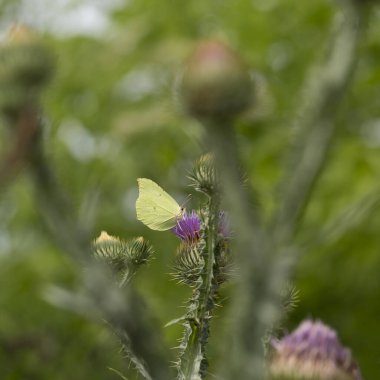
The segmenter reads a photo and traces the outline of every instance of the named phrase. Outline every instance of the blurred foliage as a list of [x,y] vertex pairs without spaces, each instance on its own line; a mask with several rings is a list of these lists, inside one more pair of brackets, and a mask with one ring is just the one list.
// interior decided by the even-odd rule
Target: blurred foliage
[[[110,25],[102,35],[57,35],[36,20],[36,26],[45,31],[46,42],[58,57],[58,72],[44,96],[47,148],[62,187],[72,196],[80,220],[96,237],[102,229],[122,238],[144,235],[155,246],[155,260],[134,279],[163,324],[181,314],[186,290],[175,286],[168,273],[174,257],[176,238],[169,233],[152,232],[136,221],[134,203],[137,196],[136,177],[148,177],[158,182],[179,200],[184,200],[189,192],[187,176],[194,160],[203,152],[202,127],[181,115],[173,87],[179,67],[195,42],[202,38],[215,36],[228,42],[245,58],[257,82],[257,103],[238,121],[237,132],[249,179],[256,187],[268,217],[274,207],[285,154],[292,137],[291,119],[296,115],[302,84],[309,67],[323,50],[336,4],[331,1],[300,2],[293,0],[219,0],[182,2],[145,0],[123,0],[108,14]],[[287,324],[290,329],[306,316],[320,318],[338,331],[344,344],[352,348],[366,379],[380,378],[380,355],[378,317],[380,313],[380,214],[379,210],[380,184],[380,64],[380,11],[375,7],[353,86],[347,93],[338,118],[340,129],[328,163],[314,193],[298,241],[306,247],[295,274],[300,301]],[[33,192],[28,176],[17,179],[2,195],[0,202],[0,270],[2,289],[0,296],[0,358],[1,378],[5,380],[30,379],[113,379],[118,377],[106,367],[127,371],[127,365],[119,351],[117,341],[105,328],[53,307],[41,299],[41,291],[50,283],[71,285],[83,268],[76,268],[50,240],[33,203]],[[343,232],[325,233],[325,225],[371,192],[372,205],[365,210],[359,205],[355,213],[339,222],[347,227]],[[27,2],[1,2],[1,25],[5,28],[18,17]],[[174,348],[181,328],[168,327],[165,331],[168,344]],[[6,149],[6,133],[1,131],[0,149]],[[215,323],[222,331],[225,322],[216,319]],[[217,341],[218,336],[212,336],[211,345]]]

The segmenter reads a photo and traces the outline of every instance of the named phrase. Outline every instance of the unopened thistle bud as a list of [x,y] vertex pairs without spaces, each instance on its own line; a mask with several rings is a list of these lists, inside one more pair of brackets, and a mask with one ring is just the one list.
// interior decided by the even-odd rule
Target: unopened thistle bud
[[196,190],[204,193],[210,196],[214,195],[218,192],[219,184],[219,180],[216,172],[213,155],[210,153],[203,155],[197,161],[189,177],[192,181],[192,185]]
[[30,86],[40,86],[45,84],[51,77],[54,66],[54,59],[52,54],[48,48],[41,42],[36,33],[25,26],[20,24],[15,24],[11,29],[5,42],[0,50],[1,66],[1,79],[4,80],[21,82]]
[[293,332],[280,340],[272,342],[273,352],[269,368],[271,380],[362,380],[359,369],[353,358],[350,350],[341,345],[335,331],[329,327],[318,321],[306,320]]
[[242,111],[251,103],[252,91],[252,83],[249,72],[237,54],[224,44],[218,41],[209,40],[199,43],[195,50],[189,58],[182,73],[179,83],[179,96],[185,110],[193,117],[203,120],[221,120],[234,117]]
[[173,264],[173,270],[172,277],[180,283],[188,285],[192,287],[199,285],[200,277],[204,268],[204,260],[197,250],[195,246],[191,246],[187,244],[182,243],[177,250],[176,256],[175,260]]
[[6,39],[0,46],[0,109],[7,114],[12,115],[22,108],[28,100],[32,90],[34,96],[36,91],[45,85],[50,79],[53,73],[55,60],[49,49],[45,46],[31,30],[24,26],[18,24],[12,27]]
[[118,242],[121,240],[118,238],[110,235],[105,231],[101,231],[101,233],[96,239],[94,243],[96,245],[102,244],[102,243],[106,242],[110,243],[111,242]]
[[134,238],[130,240],[126,241],[110,235],[106,232],[102,231],[99,237],[93,242],[93,251],[95,258],[107,264],[119,278],[122,286],[136,271],[139,267],[147,262],[153,254],[153,250],[150,244],[141,237]]

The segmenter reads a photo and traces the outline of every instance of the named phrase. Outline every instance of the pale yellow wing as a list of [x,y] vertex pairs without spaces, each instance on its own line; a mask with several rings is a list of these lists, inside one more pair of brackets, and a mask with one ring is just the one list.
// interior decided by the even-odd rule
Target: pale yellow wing
[[139,196],[136,202],[136,207],[137,219],[153,230],[163,231],[174,227],[181,214],[181,208],[177,202],[155,182],[149,179],[143,178],[138,178]]

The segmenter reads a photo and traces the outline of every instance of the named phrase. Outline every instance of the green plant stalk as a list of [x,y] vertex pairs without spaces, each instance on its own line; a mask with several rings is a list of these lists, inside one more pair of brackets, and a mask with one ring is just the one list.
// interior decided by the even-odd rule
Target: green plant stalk
[[129,347],[135,358],[141,361],[141,368],[147,368],[152,378],[162,380],[166,380],[170,377],[164,346],[157,331],[150,323],[149,313],[142,299],[130,286],[121,290],[106,274],[103,267],[93,260],[89,239],[87,233],[78,227],[74,217],[72,209],[56,180],[52,169],[49,165],[43,150],[41,134],[41,128],[38,111],[30,112],[28,118],[21,119],[19,128],[28,130],[28,125],[20,125],[24,123],[29,124],[33,127],[37,124],[39,133],[35,135],[35,139],[29,154],[30,171],[36,188],[36,203],[48,227],[59,244],[71,257],[87,267],[86,276],[84,276],[84,292],[86,300],[99,312],[100,317],[106,320],[112,326],[114,330],[124,334],[129,337],[130,343]]
[[344,0],[341,11],[336,15],[333,33],[326,54],[322,61],[311,73],[304,90],[305,94],[303,102],[300,106],[300,112],[294,123],[297,135],[290,154],[289,165],[284,183],[281,188],[282,199],[277,213],[275,214],[274,221],[275,234],[280,243],[289,241],[296,232],[313,190],[326,161],[336,130],[336,124],[334,120],[339,104],[352,80],[359,56],[358,50],[363,39],[368,13],[368,9],[364,2],[355,0]]
[[218,288],[214,282],[214,272],[216,263],[215,258],[216,238],[217,234],[216,227],[216,216],[218,212],[218,206],[219,202],[214,197],[210,197],[207,209],[207,227],[205,233],[207,237],[207,241],[202,253],[204,261],[204,270],[201,276],[201,280],[199,288],[195,289],[190,308],[196,305],[196,310],[194,314],[192,310],[189,313],[190,318],[187,322],[187,328],[191,329],[190,335],[185,334],[184,338],[187,342],[183,341],[182,344],[186,347],[181,356],[180,371],[179,378],[184,379],[200,379],[206,377],[206,370],[208,365],[206,355],[206,349],[209,333],[209,326],[214,306],[214,301]]
[[[317,88],[321,91],[327,88],[331,92],[329,99],[331,103],[322,101],[324,93],[315,95],[321,100],[317,108],[324,108],[313,114],[325,116],[309,119],[310,125],[326,123],[322,130],[311,128],[306,131],[307,148],[313,148],[317,137],[322,145],[321,152],[313,155],[314,164],[310,163],[307,149],[302,147],[302,154],[298,156],[301,168],[297,167],[294,177],[290,176],[288,188],[284,203],[286,211],[281,210],[279,221],[275,226],[280,229],[281,239],[274,241],[274,235],[270,238],[261,224],[259,216],[252,206],[251,194],[241,186],[239,170],[240,165],[234,133],[231,125],[227,122],[206,121],[209,142],[215,153],[217,163],[222,174],[222,187],[226,209],[230,212],[235,234],[235,246],[240,273],[233,299],[231,310],[233,324],[229,340],[226,344],[229,349],[228,356],[230,360],[223,365],[220,374],[223,379],[260,380],[266,377],[261,339],[274,324],[280,315],[280,287],[286,282],[292,262],[279,253],[290,251],[288,247],[303,209],[307,202],[316,179],[322,167],[330,138],[330,120],[337,103],[330,96],[341,97],[346,87],[353,69],[358,45],[361,40],[360,28],[362,21],[363,9],[356,9],[352,2],[346,4],[348,13],[341,23],[331,43],[330,53],[322,67],[322,73],[326,69],[327,84]],[[290,213],[290,226],[287,226],[286,212]],[[342,58],[347,60],[342,67],[340,62]],[[309,170],[304,179],[305,167]]]
[[321,247],[331,245],[338,241],[343,236],[348,234],[352,230],[361,225],[369,216],[379,212],[380,204],[380,187],[378,186],[371,190],[355,203],[351,204],[319,230],[311,235],[307,235],[303,242],[306,247],[311,247],[316,246]]
[[[200,307],[198,314],[200,318],[200,324],[199,328],[200,336],[200,342],[202,355],[201,370],[207,367],[206,348],[209,332],[209,326],[214,306],[214,301],[217,290],[213,285],[213,281],[215,277],[214,272],[216,263],[215,259],[216,239],[217,234],[216,221],[219,207],[219,203],[215,195],[209,198],[208,216],[207,241],[207,250],[204,255],[206,273],[203,282],[203,288],[201,292]],[[203,378],[205,375],[202,370],[201,377]]]
[[201,379],[200,373],[200,369],[202,358],[201,348],[199,342],[199,327],[198,323],[194,320],[187,320],[185,327],[187,330],[184,335],[184,340],[188,340],[181,343],[186,346],[186,347],[180,359],[180,371],[178,375],[178,380],[188,380],[186,379],[196,380]]
[[114,331],[116,335],[119,339],[121,343],[123,351],[135,367],[135,368],[142,376],[145,380],[153,380],[148,370],[144,361],[140,358],[135,355],[134,350],[131,349],[131,341],[129,337],[125,332],[126,331]]
[[262,380],[264,376],[264,368],[262,338],[278,317],[279,312],[281,280],[287,277],[282,267],[275,265],[272,260],[272,247],[262,227],[258,210],[252,206],[258,203],[250,197],[255,193],[248,190],[248,184],[242,186],[242,176],[240,172],[240,164],[235,135],[232,127],[228,122],[215,124],[208,121],[207,129],[209,133],[209,143],[215,153],[215,161],[221,174],[223,207],[229,212],[234,230],[234,248],[239,269],[239,275],[236,281],[236,286],[230,311],[232,324],[230,331],[230,335],[226,337],[226,356],[229,360],[220,365],[221,370],[219,374],[222,379],[257,379]]
[[39,133],[39,123],[37,119],[36,108],[30,105],[26,105],[24,109],[20,110],[18,117],[19,118],[6,120],[4,124],[9,124],[10,128],[16,131],[9,139],[11,143],[6,145],[12,147],[1,157],[0,164],[0,192],[10,184],[12,179],[18,174],[26,163],[32,147]]

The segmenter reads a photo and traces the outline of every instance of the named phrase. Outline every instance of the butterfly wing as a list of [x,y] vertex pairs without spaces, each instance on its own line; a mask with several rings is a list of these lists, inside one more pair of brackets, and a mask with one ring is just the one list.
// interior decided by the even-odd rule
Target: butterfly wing
[[137,219],[139,220],[151,229],[161,231],[167,230],[175,226],[178,218],[181,214],[181,208],[176,201],[157,184],[152,180],[144,178],[138,178],[139,196],[136,202]]

